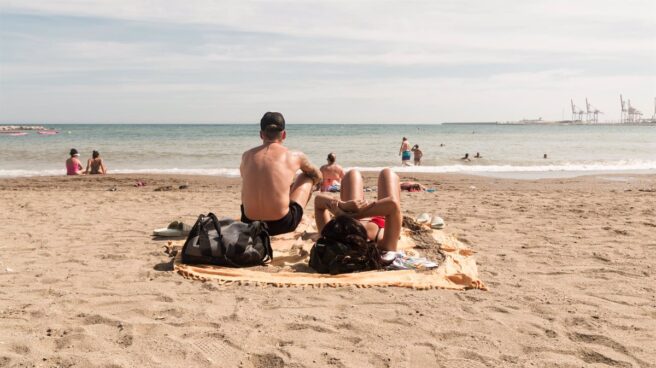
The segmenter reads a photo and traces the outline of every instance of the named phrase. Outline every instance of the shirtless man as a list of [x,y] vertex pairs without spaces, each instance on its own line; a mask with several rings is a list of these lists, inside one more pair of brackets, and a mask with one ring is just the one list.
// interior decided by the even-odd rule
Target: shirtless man
[[399,151],[399,155],[401,155],[402,159],[402,166],[410,166],[411,153],[410,144],[407,139],[406,137],[403,137],[402,143]]
[[323,181],[321,187],[321,192],[325,192],[329,191],[333,185],[340,184],[345,174],[342,167],[338,164],[336,164],[336,158],[334,153],[329,153],[327,157],[328,164],[321,166],[320,170],[323,177]]
[[[260,134],[263,144],[243,153],[240,169],[242,180],[242,192],[241,221],[247,223],[257,220],[265,222],[268,227],[268,231],[271,236],[282,234],[294,231],[302,219],[303,209],[307,204],[311,196],[313,187],[322,181],[322,175],[318,168],[312,165],[304,153],[292,151],[282,145],[286,137],[284,116],[277,112],[268,112],[261,118],[261,129]],[[303,172],[294,178],[299,169]]]

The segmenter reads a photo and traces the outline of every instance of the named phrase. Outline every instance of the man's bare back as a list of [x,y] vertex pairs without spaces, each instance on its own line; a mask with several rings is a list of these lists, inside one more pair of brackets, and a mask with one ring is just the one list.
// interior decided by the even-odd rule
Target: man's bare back
[[246,216],[252,219],[263,220],[278,220],[287,214],[290,201],[290,191],[296,172],[300,169],[302,153],[290,151],[280,143],[271,143],[259,146],[243,153],[241,168],[241,175],[243,179],[242,188],[242,202]]
[[[267,112],[262,119],[260,135],[264,144],[246,151],[243,155],[240,169],[242,180],[242,222],[262,221],[267,222],[270,235],[275,235],[293,231],[302,218],[304,208],[311,197],[313,186],[321,181],[321,172],[309,162],[305,154],[288,150],[282,143],[286,137],[285,124],[284,119],[280,113]],[[296,176],[299,169],[303,172]]]
[[320,170],[323,176],[323,182],[321,188],[322,191],[327,191],[331,186],[340,182],[345,175],[342,167],[339,164],[334,163],[328,164],[321,166]]

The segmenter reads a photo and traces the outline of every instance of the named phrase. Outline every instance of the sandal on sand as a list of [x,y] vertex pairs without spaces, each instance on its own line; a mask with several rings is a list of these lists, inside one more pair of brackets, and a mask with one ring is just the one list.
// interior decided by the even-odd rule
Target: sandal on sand
[[445,224],[444,220],[440,217],[438,216],[434,216],[431,222],[431,228],[436,229],[440,229],[444,228]]
[[154,229],[153,234],[154,236],[167,237],[178,237],[187,236],[191,230],[191,226],[178,221],[174,221],[169,224],[167,228]]
[[415,221],[420,224],[430,223],[432,218],[431,214],[427,213],[422,213],[417,217]]

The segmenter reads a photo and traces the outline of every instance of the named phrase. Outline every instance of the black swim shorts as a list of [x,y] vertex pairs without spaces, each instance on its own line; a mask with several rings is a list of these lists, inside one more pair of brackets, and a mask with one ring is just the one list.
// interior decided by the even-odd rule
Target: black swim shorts
[[[286,233],[293,232],[301,221],[303,214],[303,208],[297,203],[293,201],[290,201],[289,208],[289,212],[282,219],[271,221],[263,221],[267,224],[269,236],[273,236]],[[250,223],[254,221],[246,217],[243,205],[241,205],[241,221],[245,223]]]

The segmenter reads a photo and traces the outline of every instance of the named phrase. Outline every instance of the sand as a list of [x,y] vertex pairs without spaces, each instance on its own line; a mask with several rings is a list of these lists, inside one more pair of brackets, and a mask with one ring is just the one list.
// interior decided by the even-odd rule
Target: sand
[[[428,210],[445,218],[447,230],[476,250],[480,275],[490,291],[413,290],[400,288],[330,289],[229,286],[187,280],[171,271],[170,258],[161,250],[165,242],[151,239],[151,230],[178,218],[192,222],[198,214],[211,211],[233,216],[239,212],[239,179],[211,177],[113,175],[105,177],[63,177],[0,179],[0,367],[155,367],[425,367],[548,366],[569,367],[594,366],[647,367],[656,362],[656,268],[656,176],[613,175],[528,181],[449,175],[406,175],[438,190],[434,193],[403,193],[403,211],[413,216]],[[147,182],[146,188],[132,187],[137,178]],[[173,191],[153,191],[158,187],[171,185]]]

